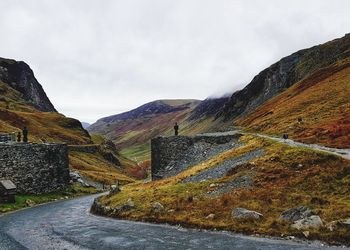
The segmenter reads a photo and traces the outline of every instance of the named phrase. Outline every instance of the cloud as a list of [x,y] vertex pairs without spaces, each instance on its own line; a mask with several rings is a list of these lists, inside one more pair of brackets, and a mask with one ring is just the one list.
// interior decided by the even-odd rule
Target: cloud
[[1,5],[0,28],[2,35],[0,42],[0,56],[26,61],[32,68],[53,103],[60,112],[84,121],[92,122],[104,116],[128,110],[149,101],[164,98],[192,98],[203,99],[209,96],[216,96],[239,89],[246,84],[261,70],[283,57],[297,50],[312,46],[342,36],[349,31],[350,23],[347,12],[350,8],[350,2],[346,0],[323,1],[321,0],[257,1],[203,0],[131,0],[125,1],[69,0],[2,0]]

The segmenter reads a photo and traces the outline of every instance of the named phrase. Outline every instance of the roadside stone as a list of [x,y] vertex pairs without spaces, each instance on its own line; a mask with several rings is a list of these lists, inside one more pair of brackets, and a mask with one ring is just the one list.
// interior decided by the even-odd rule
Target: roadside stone
[[292,225],[292,228],[294,228],[298,230],[317,229],[318,229],[321,227],[323,227],[323,223],[320,217],[316,215],[312,215],[312,216],[299,220],[295,221]]
[[210,215],[206,216],[206,219],[212,220],[215,219],[215,214],[211,214],[213,213],[209,214]]
[[32,207],[36,204],[35,202],[29,199],[28,199],[25,201],[27,206]]
[[119,214],[125,212],[134,208],[134,207],[131,206],[127,204],[123,205],[122,205],[115,208],[113,212],[117,214]]
[[263,216],[262,214],[255,211],[244,209],[246,208],[236,208],[232,210],[232,216],[233,218],[248,219],[253,219],[258,220],[262,218],[263,218]]
[[164,211],[164,207],[161,203],[157,202],[154,202],[152,205],[152,212],[159,213]]
[[315,215],[315,213],[308,208],[304,206],[300,206],[300,207],[290,209],[283,212],[280,216],[280,220],[285,220],[293,222],[299,220]]
[[302,232],[305,237],[308,238],[310,234],[310,232],[308,231],[304,231]]
[[128,198],[127,203],[127,205],[131,207],[135,207],[135,204],[131,198]]
[[327,223],[325,227],[330,231],[332,232],[338,230],[339,228],[343,228],[350,229],[350,217],[349,219],[334,221],[333,221],[329,223]]

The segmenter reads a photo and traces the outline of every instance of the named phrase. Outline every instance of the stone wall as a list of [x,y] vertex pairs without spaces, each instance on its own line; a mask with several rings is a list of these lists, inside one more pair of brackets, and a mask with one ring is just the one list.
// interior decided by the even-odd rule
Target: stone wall
[[[197,157],[198,152],[202,153],[202,148],[212,148],[219,147],[219,145],[228,144],[231,142],[238,142],[240,134],[205,134],[192,137],[182,136],[158,137],[151,140],[151,172],[152,180],[161,179],[170,175],[177,174],[185,169],[176,163],[185,158],[186,165],[189,166],[207,158],[209,154],[202,157]],[[192,150],[197,144],[200,145],[197,150]],[[202,145],[206,145],[206,147],[202,147]],[[188,155],[192,153],[193,155]]]
[[16,184],[18,193],[29,194],[37,194],[50,192],[62,189],[69,184],[69,173],[68,150],[67,145],[63,144],[44,144],[22,143],[15,143],[0,143],[0,179],[8,179],[12,181]]

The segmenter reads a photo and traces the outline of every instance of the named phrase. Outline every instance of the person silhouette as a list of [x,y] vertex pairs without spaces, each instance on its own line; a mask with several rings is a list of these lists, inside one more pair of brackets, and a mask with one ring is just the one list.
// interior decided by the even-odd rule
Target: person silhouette
[[175,122],[174,128],[175,134],[176,137],[178,134],[179,127],[177,123],[178,122]]
[[24,127],[23,132],[22,130],[23,136],[23,142],[28,142],[28,132],[27,127]]
[[18,132],[17,135],[17,142],[21,142],[21,132]]

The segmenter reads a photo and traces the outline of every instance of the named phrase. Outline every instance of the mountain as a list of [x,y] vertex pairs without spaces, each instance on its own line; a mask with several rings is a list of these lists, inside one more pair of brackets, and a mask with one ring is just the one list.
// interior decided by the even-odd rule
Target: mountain
[[186,120],[191,112],[201,101],[196,100],[158,100],[143,105],[130,111],[100,119],[89,127],[88,130],[91,134],[99,134],[111,140],[116,144],[118,148],[123,149],[121,152],[126,154],[133,159],[142,160],[149,158],[149,140],[152,138],[161,134],[168,134],[172,133],[173,127],[175,122],[181,123]]
[[[29,141],[34,142],[60,142],[72,145],[76,148],[92,147],[97,148],[96,153],[86,153],[77,151],[69,153],[70,163],[70,167],[79,171],[84,175],[92,180],[109,183],[115,183],[118,179],[122,183],[134,181],[133,179],[127,176],[124,167],[128,168],[135,172],[134,163],[119,156],[116,150],[112,151],[104,146],[106,143],[103,139],[99,145],[95,145],[89,134],[78,120],[66,117],[64,115],[57,112],[47,96],[43,88],[36,79],[33,72],[26,63],[8,59],[0,58],[0,133],[12,133],[21,131],[26,126],[29,132]],[[120,161],[115,157],[120,157]]]
[[17,61],[9,59],[0,58],[0,81],[6,83],[15,90],[22,94],[22,97],[25,102],[40,111],[50,112],[54,112],[56,111],[53,105],[50,101],[39,82],[35,79],[33,72],[27,64],[21,61]]
[[86,129],[92,124],[85,122],[81,122],[83,128]]
[[[100,120],[89,128],[90,132],[102,135],[114,141],[129,156],[148,160],[150,148],[148,142],[150,138],[161,135],[171,135],[174,121],[180,122],[181,134],[190,135],[198,133],[218,131],[230,129],[234,126],[239,126],[247,130],[258,132],[263,132],[279,136],[286,133],[292,138],[306,142],[319,143],[329,146],[344,147],[349,147],[349,114],[348,110],[350,90],[347,84],[348,70],[348,62],[350,55],[350,35],[348,34],[343,37],[320,45],[298,51],[280,60],[257,74],[247,86],[241,90],[235,92],[230,96],[225,96],[218,98],[209,98],[201,102],[196,101],[188,107],[181,105],[168,105],[162,101],[151,102],[129,112],[100,119]],[[299,117],[303,119],[302,123],[297,121]],[[311,93],[318,93],[316,97]]]
[[227,120],[248,114],[253,111],[263,103],[284,91],[296,83],[316,72],[322,69],[349,57],[350,53],[350,34],[348,34],[342,38],[334,40],[330,42],[307,49],[301,50],[292,54],[282,59],[261,72],[242,90],[235,92],[231,97],[229,101],[225,103],[222,109],[218,112],[217,117],[222,117]]

